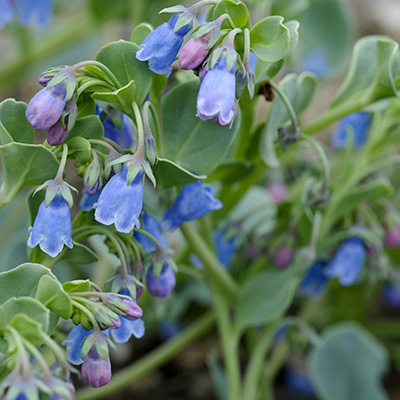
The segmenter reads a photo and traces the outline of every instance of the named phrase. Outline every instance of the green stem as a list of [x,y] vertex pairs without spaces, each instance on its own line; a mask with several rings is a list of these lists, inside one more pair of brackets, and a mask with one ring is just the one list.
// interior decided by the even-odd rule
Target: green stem
[[221,265],[215,255],[207,245],[192,223],[184,223],[180,228],[185,238],[192,249],[194,251],[204,264],[206,270],[218,284],[220,290],[232,301],[237,299],[239,288],[237,284],[231,276]]
[[252,352],[248,366],[246,370],[242,398],[244,400],[251,400],[256,399],[258,385],[261,375],[264,364],[266,354],[270,346],[276,326],[276,324],[273,324],[266,327],[260,337],[253,351]]
[[63,150],[62,157],[60,161],[59,168],[56,176],[54,180],[55,181],[61,183],[63,180],[63,175],[67,158],[68,154],[68,146],[67,144],[63,144]]
[[339,119],[351,113],[359,110],[368,104],[363,100],[355,100],[351,105],[337,106],[333,108],[328,110],[323,114],[310,123],[300,129],[304,134],[312,134],[316,133],[320,131]]
[[124,388],[130,385],[135,381],[163,365],[193,342],[203,336],[212,327],[214,320],[214,314],[210,311],[201,317],[189,327],[169,341],[163,344],[148,354],[132,365],[115,374],[109,384],[103,387],[94,389],[90,388],[85,388],[78,391],[76,395],[76,400],[89,400],[103,398]]
[[158,251],[163,251],[163,249],[159,242],[152,234],[148,232],[143,229],[138,228],[134,228],[134,231],[139,233],[149,238],[156,246]]
[[143,158],[144,156],[144,149],[145,145],[144,136],[143,123],[140,111],[138,105],[134,102],[133,101],[132,106],[135,115],[137,131],[138,141],[137,150],[136,148],[135,156]]
[[228,396],[229,400],[240,400],[241,377],[238,350],[238,337],[234,332],[229,316],[230,314],[228,305],[223,297],[219,287],[214,284],[217,282],[212,282],[211,287],[211,292],[213,301],[213,305],[216,315],[216,319],[224,361],[228,384]]
[[275,84],[273,81],[269,81],[270,86],[276,91],[284,104],[287,110],[291,120],[293,126],[299,129],[299,125],[298,121],[297,116],[292,105],[290,101],[279,85]]

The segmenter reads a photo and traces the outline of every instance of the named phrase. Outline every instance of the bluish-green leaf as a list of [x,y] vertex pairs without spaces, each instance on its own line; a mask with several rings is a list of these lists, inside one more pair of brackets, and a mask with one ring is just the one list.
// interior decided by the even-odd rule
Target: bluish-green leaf
[[305,13],[299,17],[300,27],[300,39],[298,49],[300,53],[297,57],[301,60],[301,71],[306,60],[312,60],[313,56],[317,58],[315,62],[321,64],[326,70],[323,75],[329,74],[339,69],[343,65],[347,58],[353,42],[354,32],[354,23],[350,17],[343,2],[339,0],[312,0],[310,6]]
[[221,163],[213,173],[208,177],[210,181],[219,180],[225,183],[234,183],[246,177],[254,171],[255,164],[249,161],[241,160],[229,160]]
[[[142,62],[136,59],[136,53],[139,49],[139,46],[133,43],[120,40],[106,45],[101,49],[96,56],[96,60],[106,65],[114,74],[121,84],[126,89],[119,92],[120,99],[124,102],[120,103],[126,107],[131,107],[132,101],[142,104],[150,89],[152,81],[152,73],[148,68],[147,62]],[[134,86],[130,83],[134,80]]]
[[159,159],[156,165],[152,167],[157,182],[157,186],[164,188],[179,185],[185,185],[193,182],[200,179],[204,179],[207,177],[204,175],[196,175],[188,171],[182,167],[172,161],[165,159]]
[[[224,14],[229,14],[236,28],[240,28],[249,27],[249,17],[247,8],[244,3],[232,0],[224,0],[219,2],[215,6],[211,6],[208,11],[206,20],[211,21],[215,20],[219,17]],[[231,29],[232,27],[228,21],[224,21],[222,25],[222,29]]]
[[394,80],[399,71],[400,65],[398,46],[397,42],[385,36],[370,36],[360,39],[355,45],[351,64],[349,72],[343,85],[333,100],[331,107],[344,107],[349,106],[354,103],[366,105],[382,98],[397,96]]
[[271,15],[280,15],[287,19],[295,18],[305,11],[310,5],[310,0],[273,0],[271,7]]
[[290,37],[289,30],[283,23],[283,18],[278,16],[271,16],[261,20],[251,29],[250,38],[252,51],[263,61],[273,63],[279,61],[285,56],[289,49],[290,43]]
[[268,194],[267,189],[259,186],[252,186],[229,214],[229,220],[235,223],[240,224],[243,234],[248,235],[252,234],[259,237],[268,233],[274,228],[276,216],[276,206]]
[[259,59],[257,60],[255,69],[256,81],[258,83],[270,80],[277,75],[284,65],[285,61],[288,57],[293,51],[297,45],[298,41],[298,36],[299,22],[294,20],[290,21],[286,21],[284,25],[289,29],[289,48],[286,54],[282,59],[277,62],[266,62]]
[[245,283],[241,289],[237,305],[237,309],[235,319],[235,324],[237,331],[247,327],[261,325],[271,322],[282,315],[287,309],[292,301],[296,286],[298,282],[293,269],[289,268],[282,270],[275,268],[270,268],[252,277]]
[[323,334],[322,343],[315,347],[311,353],[309,363],[312,382],[321,400],[383,400],[388,398],[382,386],[381,379],[388,366],[388,355],[383,346],[370,334],[360,326],[350,323],[344,323],[330,328]]
[[66,292],[63,289],[59,281],[53,276],[46,274],[41,277],[39,281],[35,297],[38,300],[49,309],[59,316],[65,319],[69,319],[71,315],[72,311],[72,303],[70,298]]
[[38,145],[19,143],[14,142],[0,146],[0,153],[2,157],[4,172],[4,178],[3,185],[0,190],[0,207],[10,202],[22,188],[39,185],[49,179],[54,179],[57,172],[59,163],[53,153],[42,145]]
[[[47,333],[49,329],[49,318],[50,312],[44,305],[34,298],[22,296],[17,298],[13,297],[6,301],[2,306],[5,318],[4,325],[10,324],[18,314],[23,314],[33,320],[40,324],[42,330]],[[31,341],[36,342],[40,340],[40,335],[38,334],[38,330],[32,327],[32,331],[26,331],[28,332],[20,331],[25,337],[34,339]],[[20,318],[19,322],[21,322]]]
[[82,292],[89,292],[91,289],[91,285],[89,280],[75,280],[68,282],[64,283],[63,288],[67,293]]
[[[0,103],[0,121],[3,126],[11,136],[15,142],[27,143],[31,144],[33,142],[35,130],[28,122],[25,115],[27,106],[24,102],[19,102],[13,99],[7,99]],[[6,144],[2,138],[1,143]]]
[[150,24],[146,23],[142,23],[137,26],[134,29],[132,33],[130,38],[131,42],[136,43],[134,44],[140,45],[144,40],[153,30],[152,26]]
[[78,136],[88,139],[102,139],[104,136],[104,128],[102,123],[97,115],[89,115],[77,120],[74,127],[71,131],[67,138],[66,143],[72,139]]
[[167,159],[171,160],[193,173],[201,175],[210,173],[219,165],[226,155],[240,124],[240,115],[238,114],[231,130],[228,126],[221,126],[211,121],[203,121],[196,116],[196,101],[199,88],[199,82],[195,80],[178,85],[163,98],[163,136],[159,142],[159,152],[161,157]]

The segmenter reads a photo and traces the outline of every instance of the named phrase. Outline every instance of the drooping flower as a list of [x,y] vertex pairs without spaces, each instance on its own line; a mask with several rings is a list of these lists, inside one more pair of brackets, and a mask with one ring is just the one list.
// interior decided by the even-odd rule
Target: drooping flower
[[220,229],[213,232],[213,237],[218,259],[224,268],[228,268],[231,262],[236,250],[236,237],[231,235],[232,236],[227,236],[226,229]]
[[226,125],[230,124],[234,117],[235,103],[235,87],[236,83],[235,72],[236,60],[232,66],[228,71],[227,64],[227,57],[226,52],[222,52],[218,60],[212,69],[208,70],[201,84],[197,99],[197,115],[203,120],[207,120],[216,117],[220,125]]
[[9,23],[13,20],[14,16],[18,17],[19,26],[27,27],[34,26],[42,29],[48,25],[51,19],[53,11],[53,0],[0,0],[0,29],[6,24]]
[[30,26],[36,26],[42,29],[48,25],[52,17],[53,9],[53,0],[16,0],[15,5],[17,12],[19,16],[20,25],[25,27]]
[[[110,330],[111,336],[116,343],[125,343],[129,341],[132,335],[139,339],[139,338],[143,337],[145,331],[144,324],[139,315],[140,314],[136,314],[136,318],[128,318],[121,316],[120,317],[121,324],[120,328]],[[126,288],[121,288],[118,293],[131,297],[130,291]],[[132,301],[132,304],[137,304]]]
[[84,189],[82,192],[82,197],[79,203],[80,208],[84,211],[90,211],[95,208],[93,207],[96,202],[97,202],[101,192],[97,191],[94,195],[89,195]]
[[322,77],[326,75],[331,71],[332,67],[329,62],[326,53],[324,49],[318,49],[308,54],[307,53],[303,61],[303,70],[310,72],[314,74],[318,77]]
[[39,244],[42,251],[43,251],[52,257],[55,257],[62,251],[64,244],[71,249],[73,246],[71,237],[72,233],[70,209],[65,199],[60,195],[56,195],[47,208],[44,200],[41,204],[37,216],[32,227],[29,228],[28,232],[30,236],[27,243],[30,248],[34,248]]
[[311,297],[315,297],[321,294],[324,290],[327,284],[328,279],[324,272],[327,264],[325,261],[316,261],[309,269],[304,276],[298,288],[298,292],[304,295]]
[[357,282],[364,264],[366,250],[363,241],[357,237],[351,237],[342,243],[329,263],[325,270],[325,275],[330,278],[337,277],[343,286],[349,286]]
[[111,379],[112,374],[111,371],[111,365],[110,360],[104,360],[99,354],[96,348],[92,347],[91,349],[85,357],[82,366],[82,376],[85,381],[86,382],[93,387],[100,387],[106,385]]
[[394,283],[389,282],[384,285],[383,292],[383,298],[386,304],[393,308],[399,308],[400,306],[400,287],[398,284],[394,284]]
[[153,273],[153,266],[150,267],[147,272],[146,279],[147,283],[147,287],[149,291],[153,296],[157,297],[161,297],[163,298],[168,296],[172,291],[175,288],[176,280],[175,274],[172,269],[168,264],[164,264],[160,274],[156,279]]
[[175,59],[182,45],[184,36],[191,30],[194,23],[190,22],[182,27],[175,31],[175,26],[180,15],[174,14],[169,21],[161,25],[148,35],[140,46],[140,50],[136,54],[136,58],[141,61],[149,61],[149,69],[158,74],[164,74],[168,77],[172,70],[171,66]]
[[337,127],[333,135],[332,140],[332,147],[339,149],[347,147],[351,142],[354,142],[354,147],[357,149],[361,147],[366,141],[371,119],[370,113],[365,112],[354,112],[340,119]]
[[46,87],[38,92],[30,101],[27,108],[26,115],[28,121],[35,129],[49,129],[58,122],[62,114],[66,104],[67,89],[65,82],[60,82],[60,83],[50,88]]
[[67,346],[66,352],[67,356],[67,360],[72,364],[79,365],[83,363],[83,360],[81,356],[82,350],[82,345],[84,340],[93,333],[93,331],[84,329],[80,324],[73,327],[70,332],[68,338],[62,344]]
[[[142,216],[143,220],[143,224],[142,229],[154,236],[160,244],[161,248],[165,249],[169,246],[166,238],[163,233],[160,225],[156,219],[152,216],[145,212],[144,211]],[[143,234],[139,232],[134,232],[134,236],[137,241],[141,244],[147,254],[157,250],[157,247],[153,240],[152,240]]]
[[12,3],[8,0],[0,0],[0,11],[1,9],[0,18],[0,29],[4,27],[4,26],[12,21],[13,17],[13,7]]
[[143,187],[141,181],[143,174],[139,173],[130,185],[127,185],[127,168],[124,166],[120,173],[113,176],[104,187],[100,194],[98,202],[94,204],[95,212],[95,220],[105,225],[110,225],[114,223],[118,232],[128,233],[132,231],[134,227],[140,227],[139,216],[141,212],[143,204]]
[[213,190],[212,185],[204,184],[200,181],[196,181],[196,182],[183,186],[181,190],[170,209],[165,213],[161,222],[162,227],[167,231],[173,231],[185,222],[199,218],[211,211],[222,208],[222,203],[213,197]]

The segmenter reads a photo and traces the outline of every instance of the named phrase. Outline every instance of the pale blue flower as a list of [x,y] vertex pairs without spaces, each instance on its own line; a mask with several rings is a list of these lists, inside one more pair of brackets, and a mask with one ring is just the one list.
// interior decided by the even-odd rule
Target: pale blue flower
[[329,263],[324,272],[326,276],[330,278],[337,277],[343,286],[349,286],[355,283],[359,280],[360,274],[364,264],[366,250],[363,241],[357,237],[352,237],[342,243]]
[[98,202],[94,204],[95,212],[95,220],[105,225],[110,225],[114,223],[117,231],[124,233],[128,233],[132,231],[134,227],[140,227],[139,216],[141,212],[143,204],[143,187],[141,181],[143,174],[139,174],[130,185],[127,185],[127,168],[124,167],[121,172],[113,176],[104,187],[100,194]]
[[47,208],[44,200],[41,204],[37,216],[32,227],[28,229],[29,236],[27,244],[31,249],[39,245],[42,251],[55,258],[63,249],[64,244],[71,249],[73,246],[71,237],[72,233],[70,209],[65,199],[58,194],[51,202]]
[[174,29],[180,15],[174,14],[169,21],[161,25],[148,35],[140,46],[140,50],[136,54],[136,58],[141,61],[149,61],[149,69],[158,74],[164,74],[168,77],[172,70],[171,66],[175,59],[182,45],[184,36],[192,29],[192,23],[189,23],[175,32]]
[[[161,248],[165,249],[169,246],[166,238],[163,233],[160,225],[156,219],[147,213],[145,211],[142,216],[143,222],[142,229],[151,234],[160,244]],[[145,235],[138,232],[134,232],[134,236],[137,241],[141,244],[147,254],[157,250],[157,247],[153,240],[152,240]]]
[[34,26],[38,27],[42,29],[47,26],[50,22],[52,17],[53,11],[53,0],[15,0],[15,6],[19,19],[20,25],[25,27],[30,26]]
[[350,143],[350,141],[354,141],[354,147],[357,149],[363,145],[367,139],[368,132],[370,125],[371,119],[371,115],[366,112],[355,112],[346,116],[339,120],[338,125],[333,135],[332,140],[332,146],[338,149],[347,147]]
[[176,280],[175,274],[171,267],[167,264],[163,265],[160,275],[156,278],[154,277],[153,270],[153,265],[148,269],[146,277],[147,283],[147,288],[152,295],[156,297],[167,297],[172,291],[175,288]]
[[207,120],[216,117],[217,122],[221,125],[226,125],[230,124],[234,117],[235,103],[235,89],[236,85],[235,70],[236,61],[230,71],[227,70],[227,62],[225,52],[223,52],[214,67],[207,72],[201,84],[197,99],[197,115],[203,120]]
[[80,324],[72,328],[66,341],[62,343],[68,347],[66,349],[67,359],[71,364],[78,365],[82,364],[83,360],[81,356],[82,348],[83,341],[89,336],[93,333],[93,331],[84,329]]
[[222,204],[219,200],[214,198],[212,185],[204,184],[200,181],[196,181],[196,182],[183,186],[181,190],[170,209],[164,214],[161,224],[164,229],[168,231],[173,231],[185,222],[199,218],[211,211],[222,208]]

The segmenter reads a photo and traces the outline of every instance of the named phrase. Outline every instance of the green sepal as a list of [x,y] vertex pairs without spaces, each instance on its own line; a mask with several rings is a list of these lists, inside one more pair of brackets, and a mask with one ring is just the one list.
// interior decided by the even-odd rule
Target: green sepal
[[89,292],[91,289],[91,285],[89,280],[88,279],[86,280],[76,280],[67,282],[63,284],[63,288],[67,293],[82,292]]
[[188,10],[187,8],[182,5],[175,5],[177,6],[169,7],[165,8],[160,11],[159,14],[164,13],[176,13],[187,12]]
[[156,187],[156,180],[151,167],[149,163],[145,161],[143,164],[144,171],[147,177],[149,178],[152,183],[154,188]]
[[131,163],[129,166],[128,172],[127,175],[127,185],[129,185],[134,181],[138,174],[142,172],[142,165],[137,164],[135,163]]
[[193,23],[194,16],[190,13],[186,12],[181,14],[176,23],[174,28],[174,32],[176,32],[180,29],[189,24]]

